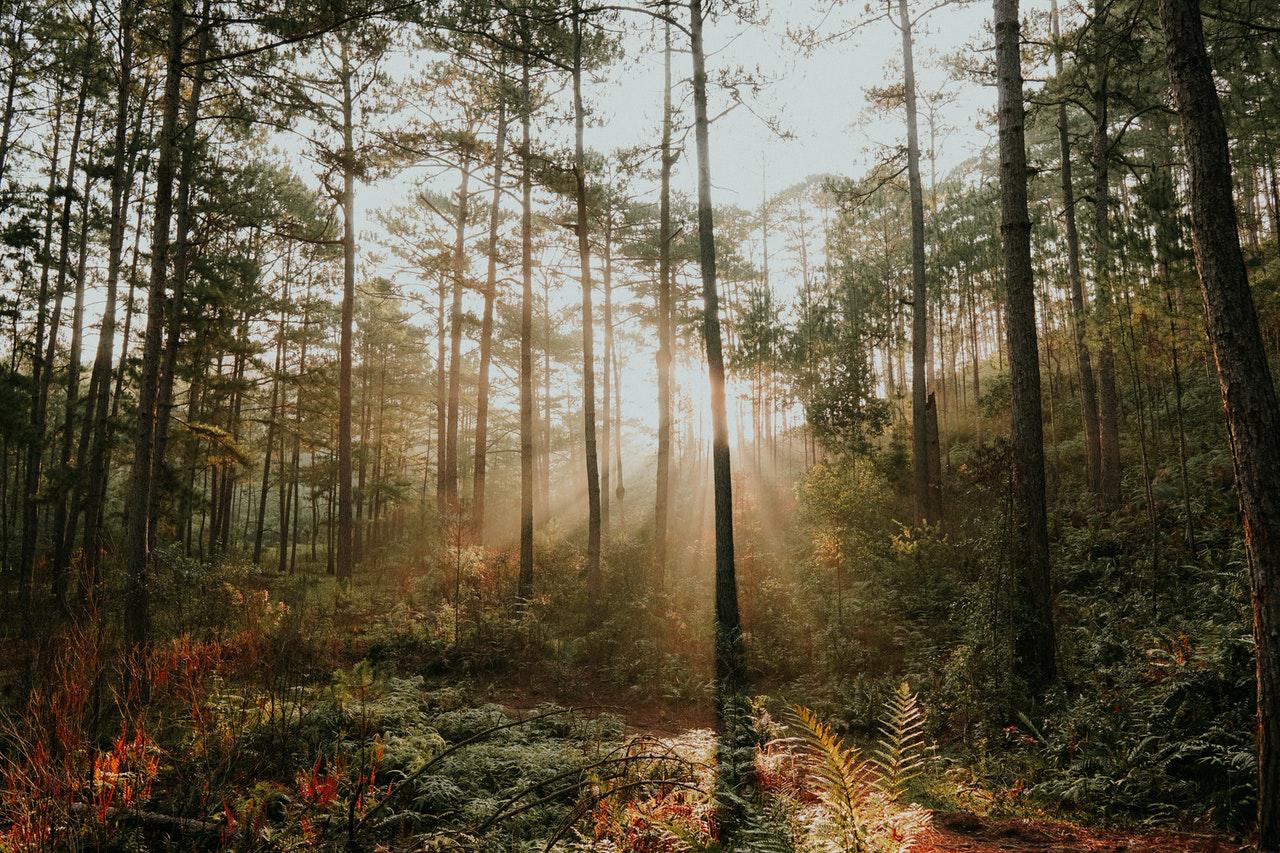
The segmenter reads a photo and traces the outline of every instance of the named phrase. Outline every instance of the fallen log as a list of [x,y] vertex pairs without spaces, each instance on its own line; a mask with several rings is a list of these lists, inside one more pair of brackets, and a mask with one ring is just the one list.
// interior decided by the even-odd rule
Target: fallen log
[[[108,807],[104,816],[109,820],[137,826],[145,830],[157,831],[186,837],[219,834],[227,827],[220,822],[171,815],[146,810]],[[69,808],[72,815],[97,817],[98,811],[94,806],[84,803],[73,803]]]

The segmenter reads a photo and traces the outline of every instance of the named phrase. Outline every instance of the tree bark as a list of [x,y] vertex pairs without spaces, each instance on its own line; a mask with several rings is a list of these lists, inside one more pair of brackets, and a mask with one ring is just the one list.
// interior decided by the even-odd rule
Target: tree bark
[[164,318],[164,295],[167,270],[174,191],[174,154],[177,147],[178,117],[181,99],[182,55],[185,13],[183,0],[170,0],[168,12],[168,33],[162,119],[156,162],[156,184],[148,293],[148,314],[138,395],[138,422],[134,438],[134,450],[125,523],[125,558],[128,576],[126,590],[126,637],[133,646],[141,646],[149,641],[150,625],[148,577],[150,544],[148,537],[152,495],[153,445],[157,413],[155,409]]
[[576,227],[582,295],[583,396],[584,443],[588,508],[588,536],[585,568],[589,606],[593,614],[600,615],[598,606],[603,586],[601,571],[601,504],[599,462],[596,435],[594,326],[593,317],[584,142],[584,110],[582,96],[582,9],[580,0],[573,0],[573,52],[572,75],[575,133],[574,165],[576,194]]
[[1013,525],[1010,559],[1015,563],[1016,586],[1014,660],[1016,670],[1033,696],[1038,696],[1056,675],[1045,487],[1040,377],[1036,323],[1036,309],[1030,243],[1031,228],[1027,198],[1027,174],[1018,0],[994,0],[998,102],[1001,209],[1001,244],[1007,303],[1006,323],[1012,387]]
[[1277,573],[1280,569],[1280,407],[1267,358],[1240,245],[1227,136],[1205,42],[1198,0],[1160,0],[1159,7],[1173,97],[1181,122],[1196,263],[1201,279],[1209,337],[1213,348],[1227,420],[1242,517],[1246,555],[1250,570],[1254,637],[1256,646],[1258,777],[1258,846],[1266,852],[1280,849],[1280,677],[1280,595],[1277,591]]

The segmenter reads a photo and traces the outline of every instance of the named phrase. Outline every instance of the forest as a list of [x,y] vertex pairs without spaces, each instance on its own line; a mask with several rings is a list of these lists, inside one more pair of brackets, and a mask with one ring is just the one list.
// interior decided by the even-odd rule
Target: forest
[[1271,364],[1280,354],[1280,11],[1272,0],[481,0],[0,0],[0,851],[840,851],[1280,851],[1280,407]]

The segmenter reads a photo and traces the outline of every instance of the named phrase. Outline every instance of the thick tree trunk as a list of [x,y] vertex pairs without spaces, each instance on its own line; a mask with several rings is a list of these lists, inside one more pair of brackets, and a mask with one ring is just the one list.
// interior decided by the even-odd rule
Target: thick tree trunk
[[490,208],[489,236],[487,250],[488,260],[480,343],[480,359],[477,392],[472,505],[472,536],[483,545],[485,528],[485,498],[488,432],[488,417],[494,309],[497,296],[498,235],[507,125],[506,101],[504,97],[500,102],[496,133],[493,170],[493,187]]
[[125,523],[125,558],[128,575],[126,590],[126,637],[131,644],[138,646],[148,642],[150,629],[148,564],[150,544],[148,537],[152,495],[153,445],[157,413],[155,409],[164,319],[164,295],[167,270],[174,191],[174,155],[177,148],[178,118],[181,100],[182,54],[185,12],[183,0],[170,0],[168,12],[168,34],[162,120],[156,162],[156,184],[148,293],[148,314],[138,395],[138,423],[134,438],[134,448]]
[[580,0],[573,0],[573,56],[572,79],[574,104],[575,144],[574,162],[576,193],[576,226],[582,296],[583,394],[584,442],[588,512],[588,536],[585,568],[589,606],[593,614],[599,615],[599,603],[603,586],[601,571],[601,504],[599,462],[596,433],[594,325],[593,318],[584,139],[585,112],[582,97],[582,35],[583,15]]
[[1265,851],[1280,850],[1280,594],[1277,590],[1277,574],[1280,570],[1280,409],[1246,273],[1233,198],[1228,142],[1205,42],[1198,0],[1160,0],[1159,7],[1174,101],[1181,120],[1196,261],[1202,284],[1209,337],[1213,348],[1228,425],[1251,578],[1258,699],[1257,736],[1259,755],[1258,844]]
[[1016,588],[1014,654],[1015,669],[1035,697],[1056,677],[1043,449],[1043,433],[1035,299],[1030,243],[1031,228],[1027,200],[1027,175],[1018,0],[994,0],[998,99],[1002,258],[1007,299],[1007,332],[1012,386],[1013,524],[1010,559],[1015,563]]

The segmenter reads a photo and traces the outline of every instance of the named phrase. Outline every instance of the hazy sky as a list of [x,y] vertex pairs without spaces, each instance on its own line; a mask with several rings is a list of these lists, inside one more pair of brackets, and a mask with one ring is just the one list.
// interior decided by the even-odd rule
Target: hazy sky
[[[774,194],[812,175],[829,173],[859,177],[891,146],[902,146],[905,137],[903,109],[869,110],[866,89],[896,84],[902,80],[900,31],[886,20],[873,21],[847,36],[806,52],[786,34],[799,28],[818,27],[823,35],[834,35],[865,15],[860,1],[824,12],[811,1],[773,3],[764,24],[746,24],[724,16],[706,30],[709,74],[714,81],[722,70],[742,68],[764,81],[764,86],[714,123],[711,133],[714,203],[754,207],[760,203],[765,182]],[[917,26],[914,53],[919,92],[925,96],[943,89],[951,95],[936,113],[938,179],[992,141],[989,118],[996,98],[993,88],[950,79],[947,58],[964,47],[972,50],[988,41],[989,3],[940,7]],[[662,100],[661,30],[644,16],[634,15],[620,25],[625,31],[622,59],[583,85],[591,115],[586,132],[586,146],[601,152],[657,144]],[[410,270],[392,270],[377,215],[404,201],[425,172],[411,170],[358,192],[362,277],[378,272],[394,275],[410,292],[430,286]],[[654,405],[652,354],[644,334],[623,343],[627,419],[642,429],[627,439],[645,445]],[[689,107],[690,56],[680,51],[672,60],[677,102]],[[681,392],[697,400],[705,391],[700,360],[679,367]],[[695,194],[692,133],[673,179],[676,190]],[[562,120],[548,125],[544,119],[536,129],[542,139],[564,147],[572,143],[572,125]],[[770,254],[778,274],[770,280],[782,303],[789,302],[797,286],[787,275],[787,260]],[[571,314],[577,308],[577,282],[565,279],[552,298],[554,306]],[[457,174],[434,169],[433,187],[446,194],[456,190]],[[418,53],[389,58],[392,72],[420,64]],[[712,89],[711,114],[720,114],[730,102],[725,92]],[[493,393],[513,404],[514,386],[498,377]],[[929,123],[922,104],[921,147],[926,159],[929,151]],[[302,143],[296,138],[278,140],[287,153],[300,154]],[[559,93],[554,112],[567,110],[567,92]],[[430,323],[429,315],[417,309],[413,322]],[[571,371],[557,377],[557,383],[576,383]],[[473,274],[482,275],[482,258],[473,258]],[[300,173],[312,171],[310,165],[294,159]],[[475,296],[468,293],[468,310],[478,310]],[[926,185],[930,178],[930,163],[923,163]],[[917,15],[926,5],[912,0]],[[636,189],[656,195],[656,186]],[[617,299],[628,300],[624,287]],[[678,47],[684,38],[672,33]]]
[[[717,70],[740,66],[758,72],[768,83],[758,95],[715,123],[712,133],[712,168],[717,203],[759,204],[764,168],[771,193],[819,172],[859,175],[874,159],[877,148],[887,144],[900,144],[905,128],[901,110],[869,113],[864,90],[901,80],[901,35],[887,20],[870,23],[848,37],[805,52],[786,36],[789,29],[818,25],[825,34],[837,33],[861,16],[861,1],[836,8],[824,16],[811,1],[767,3],[769,20],[762,28],[723,17],[708,30],[709,70],[714,80]],[[920,92],[932,92],[945,86],[956,99],[940,111],[938,125],[947,131],[938,143],[939,177],[988,141],[988,132],[974,128],[984,112],[993,109],[995,90],[945,79],[944,57],[967,44],[984,42],[988,3],[939,9],[925,20],[916,35],[915,62]],[[661,56],[656,43],[651,46],[633,39],[631,54],[593,93],[599,117],[608,123],[590,130],[590,144],[603,150],[652,138],[661,114]],[[675,58],[676,79],[688,76],[690,59],[686,53]],[[680,181],[692,189],[692,170],[686,159]],[[769,118],[793,137],[783,140],[767,126]],[[928,147],[927,126],[921,117],[922,150]],[[722,93],[717,99],[721,109],[727,102]],[[911,3],[918,12],[925,4]]]
[[[758,206],[765,183],[772,194],[817,173],[861,175],[887,145],[901,145],[905,134],[902,109],[872,110],[867,107],[866,89],[901,82],[901,35],[887,20],[873,21],[847,37],[806,52],[787,36],[789,30],[818,26],[825,35],[836,34],[864,15],[860,6],[841,6],[824,14],[814,0],[772,3],[764,25],[746,24],[725,15],[707,28],[708,68],[713,81],[721,70],[742,68],[766,83],[714,123],[711,134],[714,203]],[[948,79],[946,57],[963,47],[984,43],[990,10],[986,2],[936,9],[917,27],[915,53],[918,88],[922,94],[947,91],[951,98],[936,112],[938,178],[991,141],[990,131],[976,127],[994,107],[995,89]],[[621,60],[583,85],[590,115],[586,136],[587,147],[604,152],[641,145],[657,147],[662,99],[661,30],[642,15],[632,15],[621,25],[626,29]],[[373,227],[373,213],[403,200],[416,177],[411,173],[365,189],[360,199],[362,229]],[[684,51],[672,59],[677,101],[688,107],[690,56]],[[692,195],[696,187],[691,133],[684,157],[676,167],[675,187]],[[571,126],[561,123],[538,131],[567,145],[571,142]],[[726,93],[712,88],[711,113],[716,116],[730,103]],[[929,127],[922,103],[921,148],[927,157]],[[451,192],[457,176],[440,175],[438,189]],[[672,34],[678,48],[684,36]],[[925,5],[912,2],[917,14]]]

